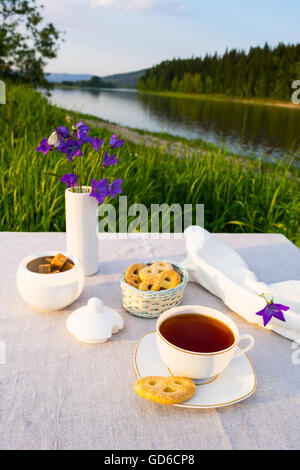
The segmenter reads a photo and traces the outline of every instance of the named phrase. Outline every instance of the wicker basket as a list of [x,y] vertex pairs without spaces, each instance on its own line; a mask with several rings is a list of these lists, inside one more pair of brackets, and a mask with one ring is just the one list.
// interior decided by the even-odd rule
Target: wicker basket
[[[181,275],[182,280],[179,285],[171,289],[159,291],[145,291],[137,289],[126,282],[124,278],[124,274],[121,275],[120,280],[122,295],[123,306],[128,312],[134,315],[146,318],[156,318],[165,311],[180,304],[183,296],[184,289],[188,280],[188,275],[186,271],[175,263],[169,261],[165,261],[173,265],[174,269]],[[145,264],[149,265],[156,261],[151,261]]]

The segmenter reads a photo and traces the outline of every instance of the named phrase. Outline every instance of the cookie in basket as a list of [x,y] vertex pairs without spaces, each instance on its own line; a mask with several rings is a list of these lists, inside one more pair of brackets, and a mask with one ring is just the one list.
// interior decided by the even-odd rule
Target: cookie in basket
[[127,283],[134,287],[139,288],[141,281],[139,274],[142,269],[146,267],[146,265],[142,263],[135,263],[128,267],[125,273],[124,278]]
[[149,275],[140,282],[139,288],[140,290],[149,291],[160,291],[159,286],[157,283],[157,276],[153,275]]
[[148,400],[163,404],[177,404],[189,400],[196,393],[196,386],[192,380],[187,378],[173,376],[169,377],[153,376],[138,378],[135,384],[135,390],[137,394]]
[[171,289],[177,286],[182,281],[181,277],[179,273],[173,269],[169,270],[166,270],[161,272],[156,278],[156,282],[154,286],[154,290],[166,290]]
[[168,270],[173,270],[173,266],[169,263],[165,262],[155,262],[150,265],[148,265],[141,270],[139,274],[142,281],[146,281],[148,277],[155,276],[159,275],[162,272]]
[[182,279],[179,273],[174,268],[172,264],[164,261],[157,261],[149,265],[141,263],[135,263],[128,267],[125,273],[124,278],[127,283],[136,288],[143,291],[158,291],[172,289],[181,283]]

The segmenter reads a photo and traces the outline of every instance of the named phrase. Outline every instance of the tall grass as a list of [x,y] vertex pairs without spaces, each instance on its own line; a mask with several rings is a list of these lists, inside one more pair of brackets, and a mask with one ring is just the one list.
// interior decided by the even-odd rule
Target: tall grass
[[[299,220],[300,216],[299,183],[299,171],[285,162],[276,166],[265,166],[259,161],[245,160],[242,166],[234,157],[230,158],[221,151],[214,148],[208,152],[207,145],[201,154],[178,159],[176,155],[166,155],[159,147],[150,148],[128,142],[119,150],[119,164],[105,170],[102,174],[92,175],[96,179],[106,177],[110,178],[123,177],[123,192],[128,198],[128,205],[135,203],[144,203],[149,209],[152,204],[205,204],[205,227],[212,232],[275,232],[282,233],[300,246]],[[0,139],[0,229],[10,231],[61,231],[65,230],[64,219],[64,193],[65,185],[55,177],[47,176],[45,172],[53,172],[61,175],[69,171],[67,159],[59,154],[52,153],[45,156],[35,151],[37,145],[42,138],[49,135],[52,129],[58,125],[65,125],[65,111],[52,105],[37,92],[27,87],[10,85],[8,89],[8,104],[0,107],[1,134]],[[87,179],[95,160],[95,153],[91,152],[83,159],[83,178]],[[91,135],[108,138],[110,134],[104,129],[94,128]],[[74,119],[78,118],[74,112]]]

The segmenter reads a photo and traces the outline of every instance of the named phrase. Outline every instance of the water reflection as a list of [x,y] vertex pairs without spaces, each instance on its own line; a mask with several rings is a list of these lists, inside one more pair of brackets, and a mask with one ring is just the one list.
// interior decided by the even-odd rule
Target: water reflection
[[140,94],[132,90],[108,90],[54,89],[51,99],[53,103],[69,109],[75,109],[123,125],[155,132],[164,132],[192,139],[200,138],[206,141],[229,146],[233,151],[246,154],[254,152],[258,155],[267,154],[276,158],[281,158],[284,153],[297,151],[300,147],[300,109],[279,107],[226,101],[191,99],[168,97],[150,94]]

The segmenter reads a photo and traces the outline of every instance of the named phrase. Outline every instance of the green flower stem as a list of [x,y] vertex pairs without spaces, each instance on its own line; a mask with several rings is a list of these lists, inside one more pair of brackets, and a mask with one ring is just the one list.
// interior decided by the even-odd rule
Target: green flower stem
[[82,160],[81,162],[82,156],[80,156],[79,159],[79,185],[80,191],[82,194]]
[[258,295],[263,298],[264,298],[264,301],[265,299],[267,305],[271,304],[272,302],[273,304],[274,298],[272,295],[272,298],[269,302],[265,296],[267,295],[271,295],[273,294],[267,294],[263,293]]
[[52,176],[60,178],[60,176],[54,173],[50,172],[43,172],[45,175]]

